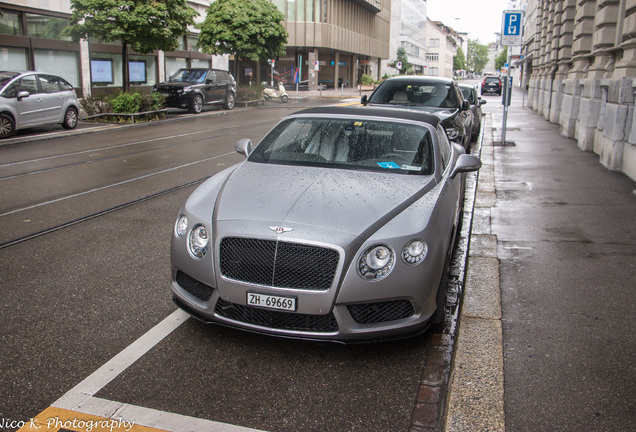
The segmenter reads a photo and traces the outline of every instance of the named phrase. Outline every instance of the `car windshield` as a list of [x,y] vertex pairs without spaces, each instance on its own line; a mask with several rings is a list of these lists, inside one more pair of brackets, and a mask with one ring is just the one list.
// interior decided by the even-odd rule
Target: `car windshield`
[[430,130],[425,127],[401,122],[362,118],[356,120],[346,119],[314,118],[298,117],[283,121],[272,130],[255,149],[248,159],[252,162],[304,166],[315,166],[346,169],[369,170],[405,174],[415,174],[426,175],[432,173],[433,138]]
[[170,81],[175,82],[190,82],[203,83],[205,79],[207,70],[203,69],[179,69],[171,78],[170,76]]
[[486,84],[487,83],[499,83],[500,81],[498,77],[489,77],[485,79]]
[[438,108],[458,108],[457,94],[450,83],[438,82],[412,82],[398,81],[385,81],[371,96],[369,103],[375,104],[409,106],[422,106]]

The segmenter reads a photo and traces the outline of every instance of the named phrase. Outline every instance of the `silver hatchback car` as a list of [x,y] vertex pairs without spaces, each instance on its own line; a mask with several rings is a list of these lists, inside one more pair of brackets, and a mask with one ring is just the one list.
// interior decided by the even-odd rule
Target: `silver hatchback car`
[[37,126],[53,124],[60,124],[67,129],[72,129],[77,126],[80,106],[72,85],[61,77],[46,73],[34,72],[0,71],[0,138],[7,138],[13,135],[16,130]]

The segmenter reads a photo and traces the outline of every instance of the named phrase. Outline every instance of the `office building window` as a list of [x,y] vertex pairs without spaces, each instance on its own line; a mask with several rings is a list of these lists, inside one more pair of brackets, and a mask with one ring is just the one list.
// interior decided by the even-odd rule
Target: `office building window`
[[27,36],[60,40],[66,40],[70,41],[71,37],[62,37],[61,34],[64,29],[69,24],[69,20],[65,18],[56,17],[30,13],[26,13]]
[[0,34],[13,35],[18,36],[22,35],[20,15],[17,13],[8,12],[4,12],[4,16],[0,16]]

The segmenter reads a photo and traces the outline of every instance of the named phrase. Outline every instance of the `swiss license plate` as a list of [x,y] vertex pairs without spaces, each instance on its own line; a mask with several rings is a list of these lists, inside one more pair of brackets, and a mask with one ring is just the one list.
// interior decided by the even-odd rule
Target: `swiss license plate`
[[264,308],[291,311],[296,311],[296,298],[292,297],[277,296],[248,292],[247,295],[247,305]]

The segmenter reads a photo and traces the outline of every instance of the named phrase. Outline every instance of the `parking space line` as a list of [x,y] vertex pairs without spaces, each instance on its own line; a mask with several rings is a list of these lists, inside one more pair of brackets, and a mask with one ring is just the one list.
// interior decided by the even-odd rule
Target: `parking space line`
[[178,432],[259,432],[254,429],[176,414],[94,397],[94,395],[186,321],[190,316],[179,308],[78,384],[36,417],[24,423],[18,432],[57,432],[61,429],[76,432],[159,432],[163,431]]

